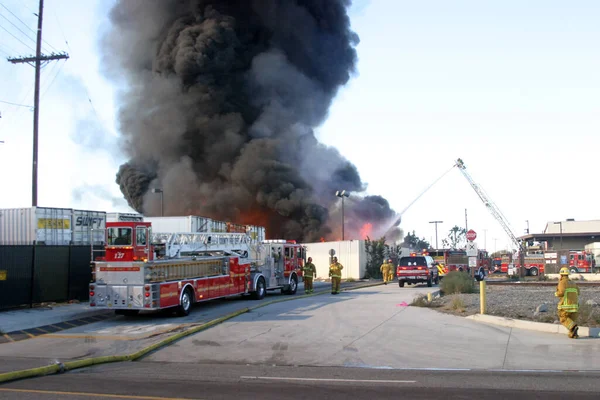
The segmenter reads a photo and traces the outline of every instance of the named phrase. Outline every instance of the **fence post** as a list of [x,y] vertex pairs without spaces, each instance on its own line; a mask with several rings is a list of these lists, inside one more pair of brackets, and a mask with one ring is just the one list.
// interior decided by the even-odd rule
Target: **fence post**
[[480,314],[485,314],[486,312],[486,283],[483,279],[480,282]]
[[34,240],[32,248],[32,260],[31,269],[30,290],[30,308],[33,308],[34,300],[35,275],[36,253],[36,243]]

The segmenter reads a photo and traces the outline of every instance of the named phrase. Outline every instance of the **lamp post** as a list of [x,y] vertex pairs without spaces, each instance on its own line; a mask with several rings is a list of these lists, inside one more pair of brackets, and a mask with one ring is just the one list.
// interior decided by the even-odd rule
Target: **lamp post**
[[558,221],[560,222],[554,222],[554,224],[559,224],[560,226],[560,250],[564,249],[563,248],[563,240],[562,225],[562,221]]
[[432,221],[428,222],[431,223],[435,224],[435,228],[436,246],[436,250],[438,250],[438,232],[437,228],[439,223],[443,223],[443,221]]
[[346,191],[344,190],[340,190],[342,191],[336,191],[336,196],[341,198],[342,200],[342,240],[343,242],[345,238],[344,233],[344,197],[349,197],[349,193]]
[[157,188],[153,188],[152,191],[152,193],[158,193],[160,194],[161,208],[161,217],[164,216],[163,207],[163,193],[164,193],[162,189]]
[[526,234],[529,234],[530,230],[529,229],[529,222],[530,221],[526,220],[527,227],[526,232]]

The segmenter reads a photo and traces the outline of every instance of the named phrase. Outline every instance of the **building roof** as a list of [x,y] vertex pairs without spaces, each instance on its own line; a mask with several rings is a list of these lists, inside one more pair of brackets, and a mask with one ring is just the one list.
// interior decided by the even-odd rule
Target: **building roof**
[[583,221],[568,220],[564,221],[548,222],[542,234],[561,234],[561,225],[562,227],[562,234],[598,234],[600,231],[600,220],[589,220]]

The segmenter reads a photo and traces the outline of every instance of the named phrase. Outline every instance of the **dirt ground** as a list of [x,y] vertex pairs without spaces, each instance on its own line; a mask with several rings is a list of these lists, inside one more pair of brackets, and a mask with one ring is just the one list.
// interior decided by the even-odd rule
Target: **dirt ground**
[[[490,315],[549,323],[558,323],[557,308],[558,298],[554,297],[555,286],[537,287],[503,286],[490,286],[486,290],[487,300],[486,313]],[[471,294],[459,294],[443,296],[434,300],[431,305],[419,304],[414,305],[430,306],[441,312],[464,316],[480,313],[480,296],[478,292]],[[600,287],[580,287],[581,294],[580,299],[579,323],[581,326],[600,327]]]

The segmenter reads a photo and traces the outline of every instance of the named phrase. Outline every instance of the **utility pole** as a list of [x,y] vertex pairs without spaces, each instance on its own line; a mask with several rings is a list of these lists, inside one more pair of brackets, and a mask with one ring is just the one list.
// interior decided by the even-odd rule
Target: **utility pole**
[[34,104],[33,139],[33,152],[32,175],[32,206],[37,206],[37,191],[38,169],[38,137],[39,115],[39,100],[40,79],[42,62],[46,63],[52,61],[69,58],[68,54],[63,52],[58,54],[54,53],[50,55],[45,55],[41,53],[42,34],[43,8],[43,0],[39,0],[38,24],[36,50],[36,55],[27,57],[8,58],[8,61],[14,64],[19,64],[26,63],[35,67],[35,81]]
[[428,222],[431,223],[435,224],[435,228],[436,246],[436,250],[438,250],[438,230],[437,228],[439,223],[443,223],[443,221],[432,221]]

